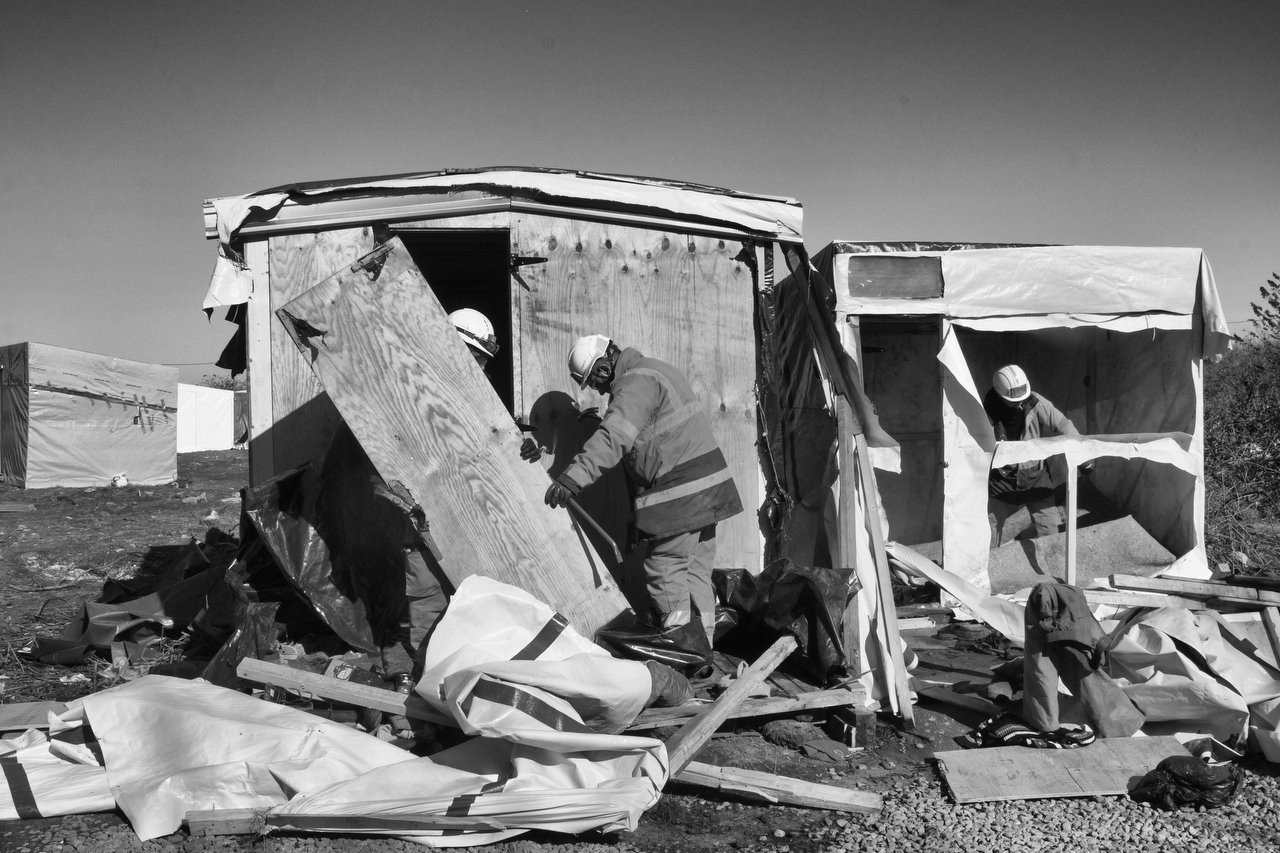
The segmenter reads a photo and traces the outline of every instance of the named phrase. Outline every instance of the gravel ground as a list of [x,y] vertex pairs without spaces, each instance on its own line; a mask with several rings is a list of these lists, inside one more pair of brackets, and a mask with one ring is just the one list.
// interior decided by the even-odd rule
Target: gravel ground
[[[753,806],[720,798],[680,793],[666,796],[643,820],[637,833],[573,838],[534,835],[484,848],[495,853],[674,853],[678,851],[739,850],[754,853],[836,853],[840,851],[982,851],[986,853],[1024,853],[1030,851],[1222,851],[1226,853],[1280,850],[1280,768],[1252,757],[1243,763],[1248,775],[1242,792],[1231,804],[1215,810],[1184,810],[1167,813],[1122,797],[1034,800],[962,805],[952,804],[937,776],[922,775],[891,782],[884,791],[885,809],[878,816],[859,816],[784,807]],[[273,853],[421,850],[419,846],[396,839],[302,836],[190,838],[184,832],[142,843],[118,814],[101,814],[0,824],[0,849],[8,853],[113,853],[117,851],[251,851]]]

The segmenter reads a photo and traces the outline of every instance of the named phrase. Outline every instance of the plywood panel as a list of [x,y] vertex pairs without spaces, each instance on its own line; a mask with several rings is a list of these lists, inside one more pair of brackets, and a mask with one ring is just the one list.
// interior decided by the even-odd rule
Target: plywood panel
[[622,347],[632,346],[647,354],[670,362],[685,372],[707,408],[717,438],[724,451],[748,511],[720,526],[716,566],[760,568],[759,542],[754,511],[759,504],[754,405],[755,356],[750,271],[734,259],[742,244],[714,239],[549,217],[519,216],[512,224],[513,241],[519,254],[547,257],[547,263],[523,268],[522,274],[531,290],[519,292],[523,397],[530,404],[549,392],[568,391],[582,407],[604,406],[605,401],[593,392],[573,389],[564,360],[575,338],[596,332],[611,336]]
[[441,555],[440,565],[455,585],[475,573],[516,585],[555,607],[587,636],[623,611],[627,604],[590,546],[579,537],[566,511],[548,509],[541,500],[549,480],[543,470],[519,460],[520,432],[447,320],[447,316],[397,238],[388,243],[384,265],[370,273],[347,271],[314,287],[281,309],[303,353],[384,480],[402,482],[424,509]]
[[[279,321],[273,317],[270,324],[272,430],[272,476],[321,458],[339,423],[337,412],[314,374]],[[269,240],[270,302],[272,312],[374,248],[372,233],[368,227],[274,237]]]
[[957,803],[1126,794],[1137,781],[1166,757],[1188,754],[1175,737],[1100,738],[1089,746],[1076,749],[1038,749],[1014,746],[940,752],[935,757]]

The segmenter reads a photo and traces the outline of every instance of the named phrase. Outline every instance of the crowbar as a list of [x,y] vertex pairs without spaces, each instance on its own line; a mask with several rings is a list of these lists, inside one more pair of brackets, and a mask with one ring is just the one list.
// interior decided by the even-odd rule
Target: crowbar
[[568,497],[566,506],[576,511],[579,517],[587,522],[609,545],[612,549],[615,560],[619,564],[623,562],[623,555],[618,545],[608,532],[587,513],[577,502],[574,498]]

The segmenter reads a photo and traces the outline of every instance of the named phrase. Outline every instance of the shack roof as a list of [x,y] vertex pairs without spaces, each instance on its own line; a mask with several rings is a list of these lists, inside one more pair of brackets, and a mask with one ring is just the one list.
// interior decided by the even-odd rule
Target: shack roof
[[840,241],[830,244],[815,256],[814,264],[831,279],[839,312],[857,315],[941,315],[966,325],[988,329],[1091,325],[1126,331],[1142,328],[1190,328],[1197,313],[1204,323],[1206,354],[1223,351],[1230,336],[1211,269],[1201,249],[1156,247],[915,243],[876,243]]
[[485,167],[291,184],[244,195],[207,199],[204,204],[206,237],[227,243],[239,236],[335,227],[369,221],[403,221],[510,210],[634,223],[649,227],[673,227],[690,233],[739,234],[792,242],[801,241],[802,207],[795,199],[750,194],[696,183],[539,167]]

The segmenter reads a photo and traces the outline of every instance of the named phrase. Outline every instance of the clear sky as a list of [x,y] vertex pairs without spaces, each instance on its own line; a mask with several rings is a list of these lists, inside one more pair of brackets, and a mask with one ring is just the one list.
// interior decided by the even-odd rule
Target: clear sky
[[1280,2],[1127,0],[1120,2],[925,0],[805,2],[309,2],[6,2],[0,47],[0,344],[32,340],[145,361],[182,364],[186,382],[209,373],[233,326],[199,311],[216,250],[203,236],[202,201],[292,182],[487,165],[537,165],[680,179],[801,200],[810,252],[836,239],[1029,242],[1198,247],[1206,250],[1231,321],[1244,321],[1280,254]]

